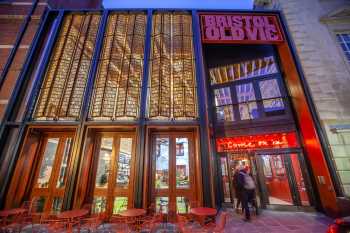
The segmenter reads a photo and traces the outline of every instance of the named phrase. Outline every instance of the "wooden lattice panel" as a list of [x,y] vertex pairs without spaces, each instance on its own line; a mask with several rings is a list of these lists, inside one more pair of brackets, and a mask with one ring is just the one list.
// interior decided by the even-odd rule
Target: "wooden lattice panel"
[[95,82],[94,91],[90,112],[90,118],[94,120],[136,119],[139,115],[141,82],[143,74],[144,47],[146,24],[146,15],[143,13],[113,13],[108,16],[107,28],[104,37],[103,47],[99,61],[98,72]]
[[100,18],[100,14],[69,14],[64,17],[63,25],[60,32],[53,51],[40,93],[33,118],[36,120],[77,120],[79,119],[82,102],[88,76],[90,69]]
[[192,22],[191,15],[186,13],[156,13],[153,15],[152,38],[152,43],[150,65],[149,100],[149,117],[155,119],[192,119],[197,117],[197,104],[193,45]]

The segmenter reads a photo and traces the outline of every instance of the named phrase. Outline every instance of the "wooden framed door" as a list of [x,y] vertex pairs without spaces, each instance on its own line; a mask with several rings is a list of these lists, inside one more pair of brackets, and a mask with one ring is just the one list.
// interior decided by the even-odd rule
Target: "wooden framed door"
[[32,189],[31,197],[36,199],[39,203],[38,207],[38,211],[44,211],[59,212],[61,211],[67,178],[67,172],[70,162],[70,156],[73,143],[73,133],[48,133],[43,136],[41,142],[41,147],[39,153],[39,162],[35,172],[34,185]]
[[95,162],[97,166],[95,166],[95,179],[93,197],[94,195],[93,212],[105,212],[109,215],[116,214],[124,210],[133,206],[134,175],[135,153],[135,139],[134,134],[128,133],[99,133],[96,138]]
[[154,202],[156,206],[156,210],[165,213],[172,211],[180,213],[188,213],[191,202],[195,201],[197,191],[196,186],[194,159],[194,150],[193,133],[161,133],[153,134],[152,139],[152,183],[152,202]]

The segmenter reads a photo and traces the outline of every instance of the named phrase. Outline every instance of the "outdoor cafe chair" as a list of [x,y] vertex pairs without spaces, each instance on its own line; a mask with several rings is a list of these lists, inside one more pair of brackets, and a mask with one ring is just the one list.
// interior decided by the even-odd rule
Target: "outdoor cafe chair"
[[204,226],[207,231],[213,233],[223,233],[225,229],[227,219],[228,215],[228,213],[226,212],[222,212],[220,215],[218,221],[217,219],[217,223],[214,223],[210,222]]

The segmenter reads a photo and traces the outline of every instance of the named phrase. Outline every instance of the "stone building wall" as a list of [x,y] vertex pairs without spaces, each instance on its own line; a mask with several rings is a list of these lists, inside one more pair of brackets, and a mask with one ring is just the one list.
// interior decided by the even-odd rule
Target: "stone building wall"
[[277,9],[282,10],[287,22],[288,27],[297,50],[297,54],[300,60],[304,74],[311,92],[312,98],[322,124],[324,130],[328,138],[329,146],[337,172],[338,178],[342,184],[342,191],[345,196],[350,196],[350,62],[346,60],[346,56],[337,42],[336,33],[346,33],[350,35],[350,2],[345,0],[257,0],[254,5],[258,8]]

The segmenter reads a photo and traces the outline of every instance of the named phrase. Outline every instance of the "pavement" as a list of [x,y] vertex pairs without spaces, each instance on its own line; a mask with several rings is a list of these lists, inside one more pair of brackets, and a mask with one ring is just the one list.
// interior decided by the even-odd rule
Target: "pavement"
[[226,210],[229,214],[229,218],[226,224],[225,233],[285,233],[289,232],[298,233],[325,233],[328,226],[333,220],[326,216],[321,213],[311,212],[290,212],[270,210],[264,210],[257,216],[253,216],[250,222],[243,221],[243,215],[235,213],[231,208]]

